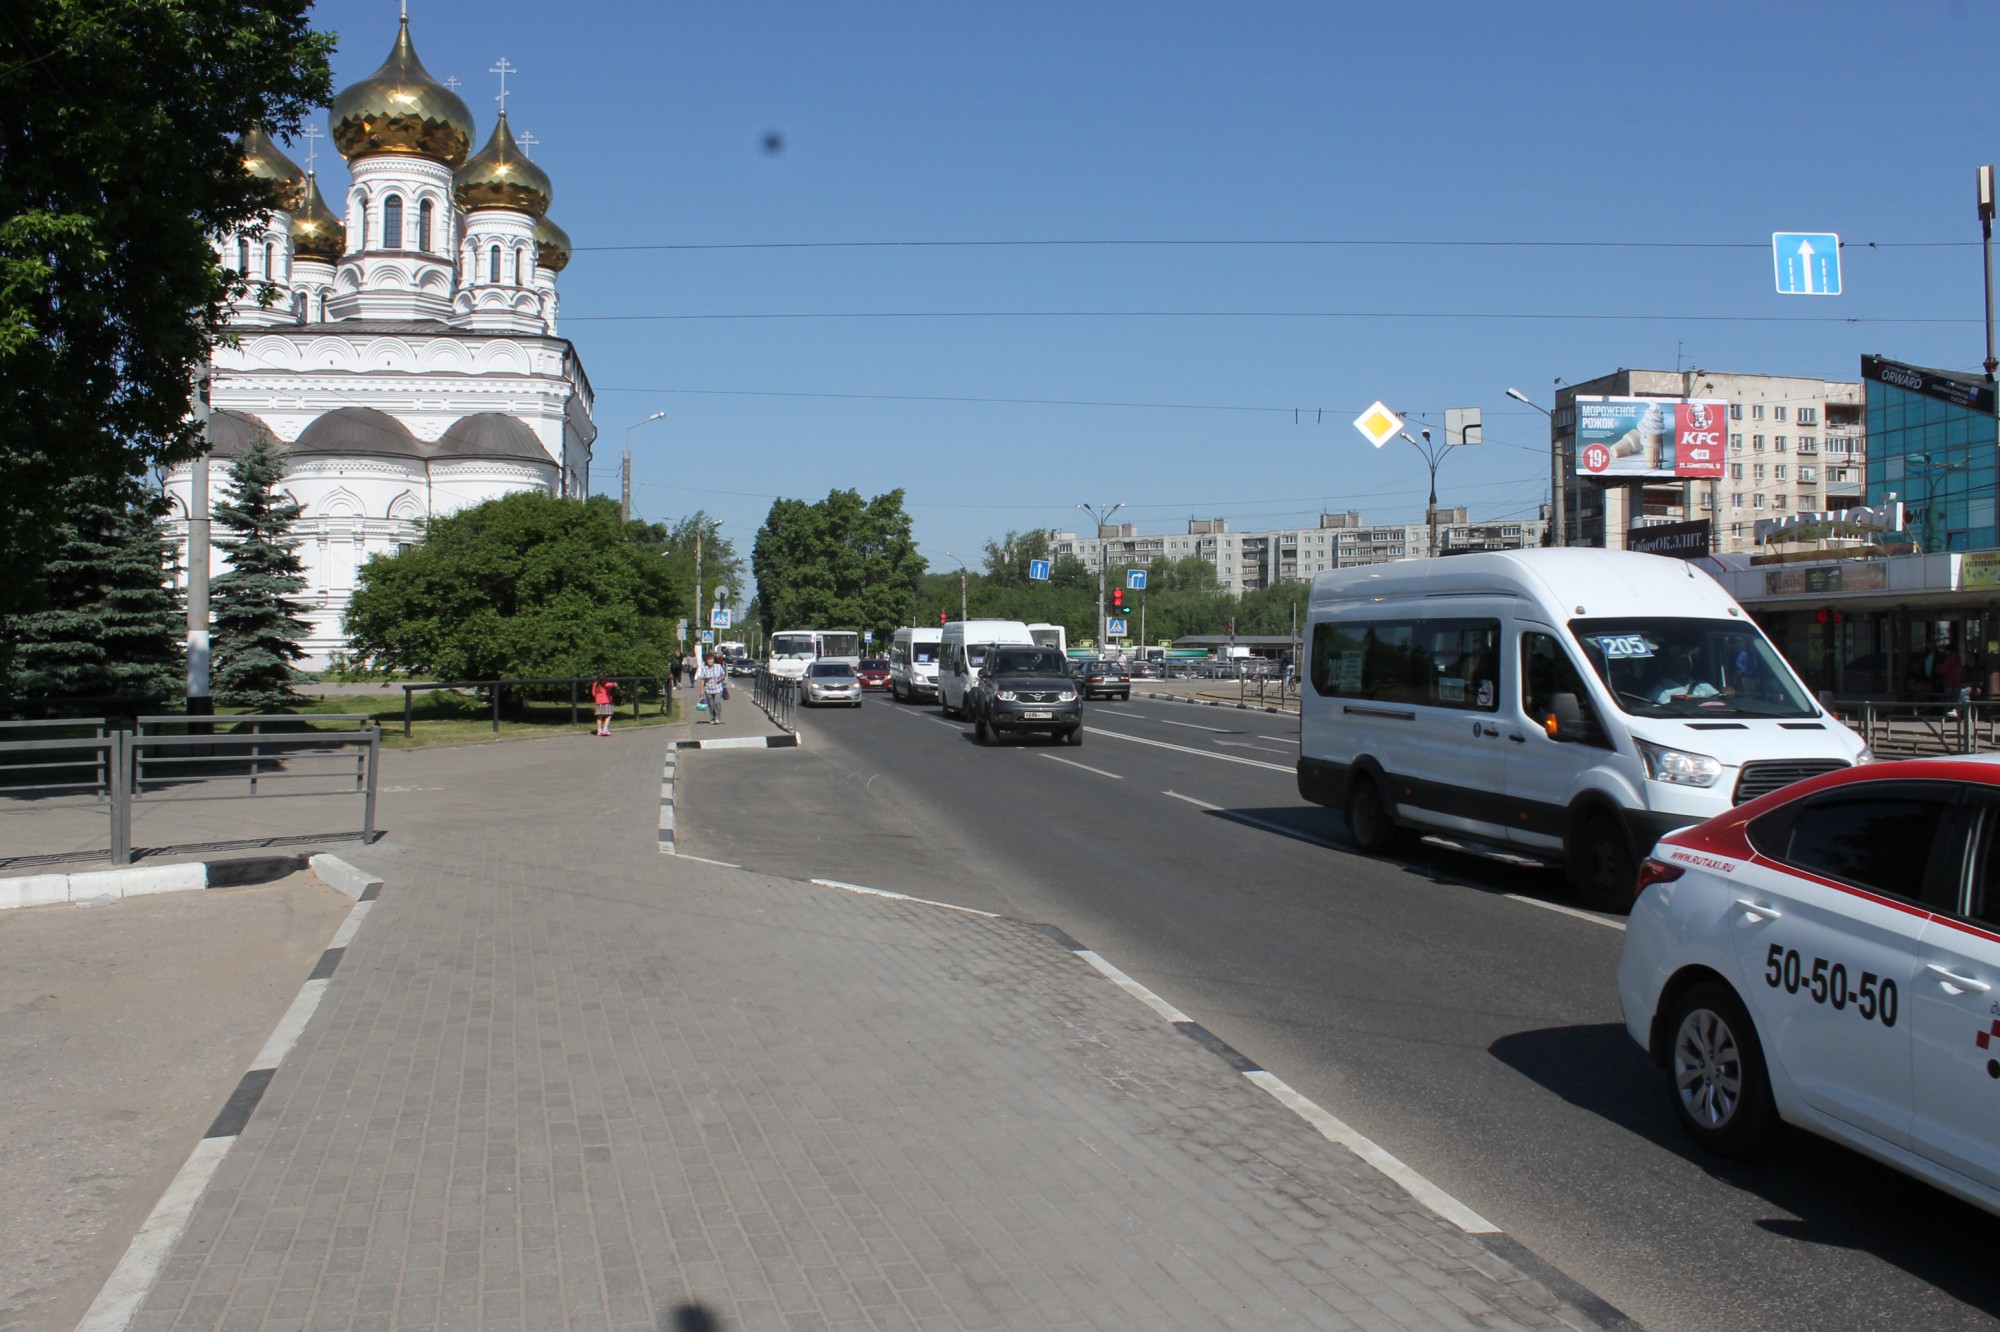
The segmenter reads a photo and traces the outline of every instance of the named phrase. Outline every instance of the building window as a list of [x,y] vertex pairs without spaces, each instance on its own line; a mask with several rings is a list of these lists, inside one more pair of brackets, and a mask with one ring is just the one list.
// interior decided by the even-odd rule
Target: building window
[[420,203],[417,248],[427,252],[432,249],[434,214],[434,202],[427,198]]
[[1703,492],[1700,499],[1700,507],[1704,509],[1711,509],[1713,506],[1713,498],[1708,492]]
[[495,245],[490,248],[489,255],[489,283],[498,284],[501,279],[501,252],[499,246]]
[[1765,408],[1763,404],[1755,404],[1752,408],[1752,420],[1761,420],[1765,419]]
[[1730,499],[1730,509],[1741,509],[1743,506],[1743,496],[1741,492],[1732,492]]
[[1779,494],[1773,497],[1773,505],[1775,509],[1782,510],[1787,509],[1787,497],[1783,494]]
[[1731,445],[1732,450],[1741,451],[1744,446],[1744,436],[1740,433],[1732,433],[1730,437]]
[[1753,496],[1753,508],[1760,509],[1766,507],[1766,496],[1762,493],[1758,493]]
[[1765,479],[1766,475],[1766,467],[1762,464],[1753,465],[1752,474],[1754,480],[1761,481]]
[[1818,498],[1816,494],[1809,492],[1802,492],[1799,498],[1800,510],[1812,510],[1818,507]]
[[1766,442],[1764,434],[1754,434],[1752,437],[1753,451],[1758,452],[1764,451]]
[[1774,407],[1774,419],[1779,422],[1784,422],[1787,418],[1787,408],[1783,405],[1778,405]]
[[1730,463],[1730,478],[1733,480],[1739,480],[1743,479],[1744,471],[1744,465],[1741,463]]
[[1730,535],[1734,539],[1741,539],[1743,535],[1743,525],[1740,523],[1732,523]]
[[263,263],[264,275],[267,280],[276,281],[276,275],[274,264],[274,248],[272,244],[267,242],[263,248]]
[[248,276],[249,268],[249,249],[247,239],[239,237],[237,244],[237,270],[240,275]]
[[400,196],[391,194],[385,198],[383,207],[384,223],[384,247],[388,249],[398,249],[402,247],[403,204]]
[[1731,420],[1739,420],[1743,419],[1743,411],[1742,404],[1738,403],[1731,403],[1729,410],[1729,415]]
[[1788,478],[1788,466],[1783,464],[1777,464],[1773,470],[1774,480],[1783,481]]
[[1817,452],[1817,442],[1815,436],[1799,435],[1797,443],[1797,451],[1803,454],[1813,454]]
[[1787,436],[1783,435],[1777,435],[1773,437],[1774,451],[1783,452],[1787,450]]

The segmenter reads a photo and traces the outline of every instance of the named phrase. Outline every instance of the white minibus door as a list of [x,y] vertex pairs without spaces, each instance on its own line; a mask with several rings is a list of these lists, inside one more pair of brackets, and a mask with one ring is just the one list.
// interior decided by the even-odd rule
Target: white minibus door
[[1511,690],[1501,719],[1508,751],[1506,791],[1513,809],[1508,824],[1513,840],[1527,848],[1562,850],[1568,806],[1581,787],[1583,774],[1603,761],[1614,745],[1578,664],[1554,628],[1529,622],[1518,622],[1515,655],[1517,687]]

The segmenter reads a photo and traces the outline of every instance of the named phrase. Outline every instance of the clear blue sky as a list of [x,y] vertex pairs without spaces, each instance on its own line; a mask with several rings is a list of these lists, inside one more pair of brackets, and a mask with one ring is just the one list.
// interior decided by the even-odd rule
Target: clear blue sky
[[[597,391],[596,489],[614,493],[627,427],[662,409],[668,416],[631,433],[636,509],[650,519],[709,511],[744,554],[773,497],[903,488],[925,556],[940,570],[1008,530],[1083,524],[1075,503],[1123,501],[1142,531],[1178,530],[1188,517],[1224,517],[1238,530],[1312,522],[1322,508],[1408,522],[1422,517],[1424,467],[1407,444],[1373,450],[1350,423],[1375,398],[1440,429],[1445,407],[1483,407],[1488,442],[1443,464],[1439,499],[1488,517],[1530,515],[1547,494],[1546,421],[1503,396],[1512,384],[1547,405],[1553,380],[1580,381],[1625,366],[1857,378],[1861,353],[1974,370],[1984,355],[1974,167],[2000,158],[2000,112],[1990,90],[2000,8],[1984,0],[1909,0],[1901,5],[1174,3],[538,3],[411,0],[413,36],[432,74],[459,78],[483,140],[493,121],[496,58],[510,59],[510,118],[556,183],[554,216],[578,248],[561,281],[563,323]],[[1837,231],[1847,243],[1843,297],[1776,296],[1769,243],[1773,230]],[[338,87],[370,72],[389,50],[398,7],[389,0],[329,0],[316,22],[339,32]],[[746,246],[828,242],[1375,241],[1618,242],[1621,246],[1149,245],[616,250],[618,246]],[[908,400],[913,397],[1200,405],[1227,409]],[[964,315],[944,318],[794,318],[863,313]],[[321,163],[334,199],[344,178],[337,156]]]

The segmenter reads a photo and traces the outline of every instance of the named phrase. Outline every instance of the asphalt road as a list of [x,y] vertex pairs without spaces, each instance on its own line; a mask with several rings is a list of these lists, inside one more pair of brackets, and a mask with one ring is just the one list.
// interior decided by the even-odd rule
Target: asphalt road
[[1139,699],[1088,704],[1086,743],[1073,749],[1033,739],[987,748],[936,710],[870,697],[863,708],[803,713],[804,749],[704,752],[684,756],[680,814],[683,850],[787,876],[845,880],[1058,925],[1489,1218],[1549,1262],[1651,1329],[1895,1326],[1941,1329],[1993,1327],[2000,1316],[2000,1221],[1817,1138],[1794,1133],[1756,1163],[1724,1163],[1695,1152],[1674,1123],[1659,1073],[1623,1033],[1613,980],[1623,936],[1618,921],[1577,911],[1556,876],[1425,846],[1404,860],[1373,860],[1350,849],[1339,816],[1299,801],[1293,774],[1297,722],[1286,717]]

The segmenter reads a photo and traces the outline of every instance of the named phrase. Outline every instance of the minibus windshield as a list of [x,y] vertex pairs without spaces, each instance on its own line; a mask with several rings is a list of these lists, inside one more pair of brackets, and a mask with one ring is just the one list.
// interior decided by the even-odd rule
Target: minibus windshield
[[1639,717],[1811,717],[1819,714],[1777,652],[1753,625],[1727,620],[1633,617],[1571,620],[1570,627],[1589,662],[1622,712]]

